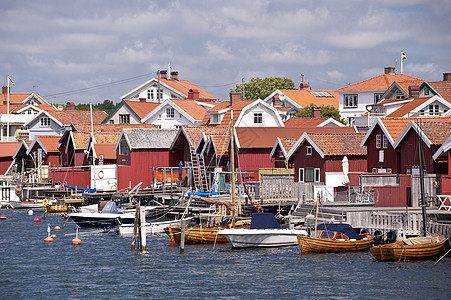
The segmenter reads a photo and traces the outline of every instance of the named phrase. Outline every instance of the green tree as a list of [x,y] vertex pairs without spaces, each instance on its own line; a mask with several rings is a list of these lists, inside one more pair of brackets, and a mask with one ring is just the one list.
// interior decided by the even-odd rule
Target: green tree
[[[258,77],[256,78],[252,78],[249,82],[244,84],[245,94],[245,99],[264,99],[276,90],[279,89],[292,90],[296,89],[294,83],[291,79],[287,78],[277,77],[269,77],[262,79]],[[243,84],[237,84],[235,90],[231,89],[231,92],[238,92],[242,93],[243,88]]]
[[104,102],[103,103],[99,103],[94,106],[93,105],[93,110],[97,110],[107,112],[105,113],[109,114],[116,108],[117,104],[116,105],[110,100],[104,100]]
[[[335,107],[328,105],[326,106],[322,105],[321,108],[321,118],[332,118],[344,124],[346,124],[345,120],[342,118],[339,112]],[[316,107],[318,106],[313,103],[308,106],[307,106],[294,116],[301,117],[307,117],[311,118],[312,116],[312,107]]]

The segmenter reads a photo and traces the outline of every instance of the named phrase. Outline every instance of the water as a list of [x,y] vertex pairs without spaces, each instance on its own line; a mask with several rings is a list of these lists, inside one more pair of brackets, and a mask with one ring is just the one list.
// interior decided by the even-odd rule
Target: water
[[[231,250],[230,245],[217,245],[214,250],[212,245],[186,246],[185,254],[181,255],[178,247],[169,246],[169,237],[148,236],[147,254],[130,250],[131,237],[122,237],[96,230],[83,230],[78,233],[83,245],[75,246],[70,243],[75,236],[74,223],[69,222],[65,228],[58,231],[52,229],[57,225],[63,228],[64,220],[57,216],[48,216],[39,223],[33,222],[34,217],[42,215],[37,212],[30,217],[25,210],[1,210],[0,214],[7,214],[7,220],[0,220],[0,299],[109,299],[160,298],[261,299],[282,298],[286,299],[323,298],[356,299],[451,299],[451,258],[446,258],[434,266],[432,260],[413,262],[378,262],[368,253],[301,255],[298,247],[291,247],[268,249],[251,249]],[[43,241],[47,234],[47,224],[51,224],[52,232],[58,236],[49,244]]]

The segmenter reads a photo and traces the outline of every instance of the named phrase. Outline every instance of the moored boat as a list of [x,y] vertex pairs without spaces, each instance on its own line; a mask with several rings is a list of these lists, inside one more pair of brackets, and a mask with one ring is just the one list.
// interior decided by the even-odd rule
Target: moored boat
[[219,235],[223,236],[231,243],[233,248],[256,247],[275,247],[297,245],[297,235],[307,235],[306,230],[288,229],[284,229],[280,228],[280,225],[274,215],[270,213],[258,213],[252,213],[251,225],[249,229],[241,228],[233,228],[220,230]]
[[359,234],[348,224],[319,224],[316,229],[317,235],[312,237],[299,235],[297,237],[299,246],[302,253],[308,252],[319,253],[332,253],[337,252],[360,251],[368,251],[373,240],[373,236],[369,234]]
[[443,249],[446,241],[446,239],[443,235],[437,234],[433,234],[425,237],[417,237],[409,238],[396,242],[388,244],[384,244],[373,246],[370,249],[371,254],[378,260],[383,261],[408,260],[417,259],[427,259],[439,255]]

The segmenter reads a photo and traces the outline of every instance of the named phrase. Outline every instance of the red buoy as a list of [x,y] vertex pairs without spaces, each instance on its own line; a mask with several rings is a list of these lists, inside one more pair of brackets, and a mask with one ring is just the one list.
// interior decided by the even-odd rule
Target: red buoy
[[53,242],[53,238],[49,237],[48,237],[44,239],[44,242],[49,243]]
[[0,219],[5,220],[7,219],[7,216],[6,215],[2,215],[1,214]]
[[75,238],[72,240],[72,244],[75,245],[80,245],[81,244],[81,240],[77,238]]
[[37,217],[35,217],[33,221],[36,222],[41,222],[41,218]]

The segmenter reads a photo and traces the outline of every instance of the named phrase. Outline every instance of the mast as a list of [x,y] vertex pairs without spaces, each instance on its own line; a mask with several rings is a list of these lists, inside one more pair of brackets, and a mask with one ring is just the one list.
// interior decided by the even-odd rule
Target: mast
[[422,160],[421,139],[421,133],[420,122],[419,120],[418,127],[418,144],[419,164],[420,184],[420,192],[421,200],[422,216],[423,220],[422,224],[423,230],[423,236],[426,236],[426,206],[424,192],[424,180],[423,167]]
[[91,143],[92,157],[92,161],[93,173],[94,173],[93,177],[93,181],[94,189],[96,189],[96,182],[95,175],[96,177],[95,165],[94,148],[94,142],[93,125],[93,120],[92,109],[92,105],[90,102],[90,106],[91,124]]
[[233,111],[231,108],[231,133],[230,137],[231,145],[231,151],[230,155],[231,165],[231,182],[232,186],[231,187],[232,205],[234,209],[233,211],[232,224],[232,228],[236,227],[235,226],[235,215],[236,211],[235,202],[235,171],[234,162],[234,132],[233,115]]
[[7,83],[7,128],[6,141],[9,142],[9,136],[10,132],[9,127],[9,116],[10,112],[9,108],[10,96],[10,87],[9,82],[10,84],[10,78],[8,74]]

